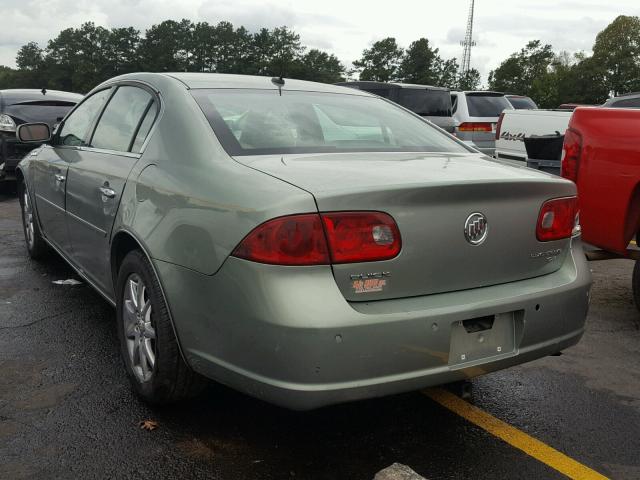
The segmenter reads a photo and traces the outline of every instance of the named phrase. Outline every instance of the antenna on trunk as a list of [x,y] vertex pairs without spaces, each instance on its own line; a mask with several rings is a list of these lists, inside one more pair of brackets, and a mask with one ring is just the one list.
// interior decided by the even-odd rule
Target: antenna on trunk
[[283,77],[282,76],[278,77],[273,77],[270,81],[278,87],[280,96],[282,95],[282,88],[285,84],[285,81]]

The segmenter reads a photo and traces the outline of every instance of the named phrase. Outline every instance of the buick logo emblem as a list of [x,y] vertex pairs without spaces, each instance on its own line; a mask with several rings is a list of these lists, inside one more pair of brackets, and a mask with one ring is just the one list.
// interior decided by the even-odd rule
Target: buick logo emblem
[[471,214],[465,221],[464,232],[466,240],[473,245],[480,245],[485,241],[488,233],[488,223],[486,217],[481,213],[476,212]]

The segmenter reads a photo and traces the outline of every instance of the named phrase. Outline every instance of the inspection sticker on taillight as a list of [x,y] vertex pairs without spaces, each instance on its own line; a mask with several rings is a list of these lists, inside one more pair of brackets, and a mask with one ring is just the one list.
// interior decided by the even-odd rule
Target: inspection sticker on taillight
[[354,289],[356,294],[362,293],[381,292],[387,283],[387,279],[382,279],[370,278],[372,279],[356,280],[352,280],[352,285]]

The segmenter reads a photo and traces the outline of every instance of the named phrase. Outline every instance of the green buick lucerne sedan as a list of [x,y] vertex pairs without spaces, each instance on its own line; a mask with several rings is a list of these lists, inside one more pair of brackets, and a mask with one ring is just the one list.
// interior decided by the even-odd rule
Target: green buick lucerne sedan
[[559,352],[577,342],[583,334],[591,281],[580,241],[574,183],[533,170],[502,165],[467,146],[420,117],[384,99],[350,88],[286,79],[214,74],[142,73],[117,77],[96,87],[65,118],[52,134],[46,124],[19,125],[18,139],[41,144],[20,163],[17,171],[27,250],[34,259],[56,251],[115,308],[124,365],[137,393],[148,402],[167,403],[195,394],[209,378],[256,397],[293,409],[310,409],[336,403],[391,394],[461,380]]

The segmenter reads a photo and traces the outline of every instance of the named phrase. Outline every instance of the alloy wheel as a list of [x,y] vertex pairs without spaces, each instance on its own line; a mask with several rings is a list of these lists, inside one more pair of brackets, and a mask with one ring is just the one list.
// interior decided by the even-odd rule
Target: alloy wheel
[[129,357],[133,371],[139,381],[144,382],[150,379],[154,371],[156,362],[156,332],[151,320],[152,306],[146,286],[138,274],[132,273],[126,280],[124,291],[123,313],[124,331]]
[[33,213],[28,192],[25,186],[23,194],[23,218],[26,236],[26,239],[29,249],[33,249],[35,236],[34,229],[34,222]]

